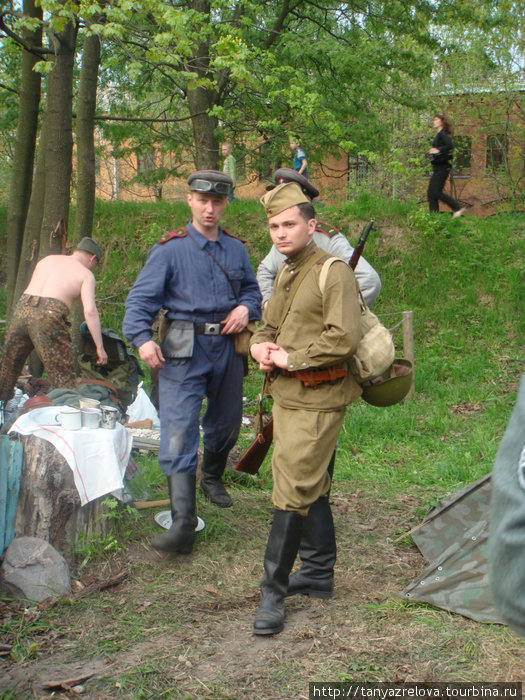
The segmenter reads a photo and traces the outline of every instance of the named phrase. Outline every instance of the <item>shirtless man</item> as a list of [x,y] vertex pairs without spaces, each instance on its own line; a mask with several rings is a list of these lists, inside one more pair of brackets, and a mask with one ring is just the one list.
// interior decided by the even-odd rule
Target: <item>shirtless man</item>
[[100,321],[95,301],[95,279],[93,273],[102,255],[102,250],[92,238],[84,237],[71,255],[49,255],[38,262],[28,286],[16,305],[6,338],[5,348],[0,369],[0,401],[5,402],[12,397],[14,387],[29,354],[34,347],[42,361],[52,387],[72,387],[75,381],[74,357],[67,318],[73,302],[80,298],[83,306],[84,316],[96,347],[98,364],[107,364],[107,356],[103,346]]

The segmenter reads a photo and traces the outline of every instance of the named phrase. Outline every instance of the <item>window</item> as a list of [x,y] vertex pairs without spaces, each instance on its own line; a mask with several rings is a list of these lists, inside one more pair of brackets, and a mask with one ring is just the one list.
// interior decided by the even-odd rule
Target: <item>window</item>
[[351,185],[358,186],[373,181],[373,167],[366,156],[361,155],[355,156],[350,155],[348,159],[348,165],[349,171],[348,178]]
[[486,168],[491,172],[495,172],[505,170],[507,166],[508,139],[506,134],[496,134],[487,136],[486,157]]
[[141,155],[137,155],[137,170],[138,174],[144,175],[156,168],[155,155],[155,151],[150,151],[146,153]]
[[456,175],[470,175],[471,171],[471,162],[472,140],[471,136],[456,136],[454,139],[454,147],[453,170]]

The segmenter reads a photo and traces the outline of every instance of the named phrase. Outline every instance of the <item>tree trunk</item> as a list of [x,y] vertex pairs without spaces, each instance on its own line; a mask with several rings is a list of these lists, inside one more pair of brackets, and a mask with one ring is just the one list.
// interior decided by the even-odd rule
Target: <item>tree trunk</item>
[[[195,147],[195,155],[194,159],[197,170],[218,168],[218,143],[216,132],[218,121],[216,117],[210,115],[209,111],[217,104],[218,91],[201,86],[187,91],[187,99],[193,128]],[[200,41],[197,46],[189,69],[196,72],[200,78],[207,78],[213,80],[214,76],[209,74],[209,67],[210,47],[208,41]],[[207,20],[203,24],[203,30],[211,21],[210,0],[193,0],[193,9],[206,16]]]
[[210,90],[202,88],[189,91],[187,96],[190,112],[194,136],[195,148],[195,165],[197,170],[214,169],[218,169],[218,141],[216,135],[216,130],[218,125],[218,121],[216,117],[211,116],[208,112],[214,105],[214,93]]
[[[97,87],[101,48],[99,36],[91,35],[85,38],[82,59],[79,88],[76,125],[77,163],[77,193],[74,234],[72,240],[76,245],[84,236],[91,237],[93,224],[95,197],[95,151],[94,136]],[[77,358],[80,348],[80,325],[84,319],[82,305],[78,302],[74,302],[70,316],[74,357]]]
[[53,253],[61,253],[65,251],[65,232],[68,226],[73,143],[72,134],[72,103],[74,59],[77,29],[76,25],[69,23],[59,35],[55,35],[54,39],[57,50],[54,67],[48,78],[46,113],[46,128],[45,155],[46,171],[45,191],[40,238],[40,257]]
[[46,121],[45,117],[40,133],[39,146],[37,154],[37,160],[30,201],[25,226],[20,261],[18,266],[14,296],[15,302],[26,288],[35,266],[39,258],[40,240],[40,234],[45,193],[45,154],[46,128]]
[[91,236],[94,212],[95,188],[95,157],[94,134],[98,72],[100,61],[100,38],[94,34],[85,38],[82,59],[77,110],[76,129],[77,157],[77,193],[75,223],[73,240],[76,244],[84,236]]
[[74,561],[74,550],[83,532],[88,537],[93,534],[106,535],[110,526],[108,519],[98,517],[104,513],[103,497],[82,506],[74,482],[72,470],[66,461],[49,441],[30,435],[22,438],[24,446],[24,455],[16,519],[15,530],[17,536],[23,535],[37,537],[47,541],[64,556],[70,567]]
[[[40,98],[41,76],[32,69],[39,58],[24,49],[22,56],[21,85],[15,151],[9,197],[6,232],[7,236],[7,303],[8,317],[10,315],[13,302],[17,300],[15,293],[17,273],[22,251],[24,230],[31,194]],[[27,44],[37,48],[42,46],[42,31],[40,26],[35,32],[23,31],[23,38]],[[42,19],[42,9],[35,7],[35,0],[24,0],[23,11],[25,16]]]

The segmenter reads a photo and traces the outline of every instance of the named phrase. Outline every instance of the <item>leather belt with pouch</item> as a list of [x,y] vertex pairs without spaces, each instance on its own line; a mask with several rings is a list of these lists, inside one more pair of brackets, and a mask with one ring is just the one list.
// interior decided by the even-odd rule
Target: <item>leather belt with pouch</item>
[[250,341],[253,334],[255,332],[256,326],[255,322],[250,321],[245,329],[239,333],[234,334],[234,342],[235,350],[236,354],[246,357],[249,355],[249,351]]

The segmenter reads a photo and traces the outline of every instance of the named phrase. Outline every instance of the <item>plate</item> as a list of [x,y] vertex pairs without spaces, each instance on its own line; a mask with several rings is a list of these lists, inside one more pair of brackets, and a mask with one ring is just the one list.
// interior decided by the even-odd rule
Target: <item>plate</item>
[[[157,513],[154,518],[158,525],[165,529],[169,529],[172,523],[171,510],[167,510]],[[201,518],[197,516],[197,525],[194,532],[201,532],[205,527],[205,522]]]

